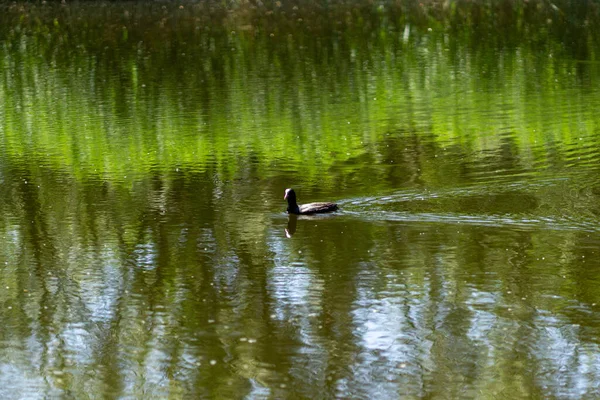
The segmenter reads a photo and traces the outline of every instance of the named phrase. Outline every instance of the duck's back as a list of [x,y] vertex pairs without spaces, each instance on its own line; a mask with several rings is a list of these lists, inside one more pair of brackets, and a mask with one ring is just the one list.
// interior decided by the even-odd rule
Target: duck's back
[[322,213],[331,212],[337,210],[338,208],[337,204],[329,202],[319,202],[315,203],[304,204],[299,206],[300,214],[307,214]]

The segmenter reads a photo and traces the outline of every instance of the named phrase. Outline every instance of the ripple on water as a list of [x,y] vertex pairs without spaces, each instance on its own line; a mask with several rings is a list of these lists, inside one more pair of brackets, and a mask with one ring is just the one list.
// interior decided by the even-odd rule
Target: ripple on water
[[[380,196],[370,196],[346,199],[338,202],[342,207],[341,214],[369,221],[421,222],[428,223],[477,225],[495,227],[505,227],[526,230],[542,229],[596,232],[600,229],[597,219],[593,214],[580,212],[575,209],[562,208],[558,210],[551,209],[548,215],[546,208],[540,208],[538,197],[540,193],[556,193],[556,197],[563,196],[570,182],[568,177],[553,178],[506,182],[493,182],[465,187],[431,190],[406,190]],[[466,208],[470,204],[477,205],[475,213],[468,210],[458,212],[454,209]],[[497,211],[511,207],[515,210],[511,213]],[[530,205],[524,204],[524,199],[530,199]],[[432,211],[422,211],[428,208]]]

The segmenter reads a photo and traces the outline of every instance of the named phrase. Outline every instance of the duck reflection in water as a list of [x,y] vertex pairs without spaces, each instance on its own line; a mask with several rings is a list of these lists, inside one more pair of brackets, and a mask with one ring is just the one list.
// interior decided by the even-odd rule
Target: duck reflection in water
[[294,214],[290,214],[288,218],[287,228],[285,230],[285,234],[287,238],[291,238],[294,234],[296,232],[297,222],[298,217]]

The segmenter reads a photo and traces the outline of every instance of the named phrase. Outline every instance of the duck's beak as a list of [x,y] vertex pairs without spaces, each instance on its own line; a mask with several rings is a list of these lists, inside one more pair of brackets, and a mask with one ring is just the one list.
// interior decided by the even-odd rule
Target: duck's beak
[[288,196],[289,192],[289,190],[286,190],[284,196],[284,200],[286,200]]

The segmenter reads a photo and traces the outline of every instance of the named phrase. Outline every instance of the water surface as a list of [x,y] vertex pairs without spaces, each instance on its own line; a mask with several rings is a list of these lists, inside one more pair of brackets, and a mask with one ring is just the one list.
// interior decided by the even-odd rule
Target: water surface
[[[5,4],[0,31],[0,315],[0,394],[2,398],[513,398],[594,398],[600,390],[600,120],[600,64],[596,61],[599,43],[593,6],[558,4],[560,12],[535,3],[509,6],[460,5],[451,10],[436,5],[336,4],[328,8],[313,3],[232,7],[191,3]],[[284,188],[294,186],[300,201],[338,201],[341,211],[333,215],[291,218],[285,214]]]

